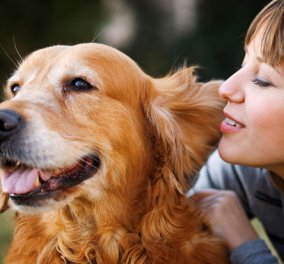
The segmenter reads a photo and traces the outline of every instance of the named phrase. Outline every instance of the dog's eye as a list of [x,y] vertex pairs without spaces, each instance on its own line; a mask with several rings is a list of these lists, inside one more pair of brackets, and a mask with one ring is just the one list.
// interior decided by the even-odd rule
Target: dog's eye
[[90,84],[86,81],[81,78],[75,78],[75,79],[71,81],[70,86],[71,86],[70,88],[76,91],[84,91],[91,90],[93,88],[91,84]]
[[11,91],[13,94],[14,96],[21,88],[19,84],[13,84],[10,89],[11,89]]

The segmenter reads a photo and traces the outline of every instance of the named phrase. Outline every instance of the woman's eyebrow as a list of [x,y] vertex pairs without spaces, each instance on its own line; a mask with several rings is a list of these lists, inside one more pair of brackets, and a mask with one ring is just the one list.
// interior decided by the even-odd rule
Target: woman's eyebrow
[[272,65],[271,65],[266,62],[265,61],[263,57],[259,56],[257,56],[257,60],[261,63],[263,63],[269,65],[272,70],[279,75],[279,77],[283,78],[283,73],[281,73],[281,71],[277,68],[276,68]]
[[[256,57],[257,61],[259,61],[261,63],[266,63],[264,58],[262,57],[264,56],[259,55],[257,56]],[[282,78],[283,78],[283,74],[280,70],[275,68],[276,67],[272,67],[275,72]],[[249,51],[247,47],[247,46],[244,47],[244,51],[247,55],[249,52]],[[244,61],[241,66],[243,67],[244,65]]]
[[[265,62],[263,57],[261,55],[257,55],[256,57],[259,62]],[[246,47],[248,46],[244,46],[244,52],[246,53],[250,53],[248,48]]]

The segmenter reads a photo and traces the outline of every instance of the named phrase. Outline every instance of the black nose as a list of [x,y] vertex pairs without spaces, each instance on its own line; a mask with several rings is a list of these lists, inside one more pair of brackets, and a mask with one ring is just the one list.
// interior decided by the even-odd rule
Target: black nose
[[5,110],[0,110],[0,140],[1,142],[6,138],[10,136],[19,126],[21,122],[21,117],[19,114],[12,110],[4,109]]

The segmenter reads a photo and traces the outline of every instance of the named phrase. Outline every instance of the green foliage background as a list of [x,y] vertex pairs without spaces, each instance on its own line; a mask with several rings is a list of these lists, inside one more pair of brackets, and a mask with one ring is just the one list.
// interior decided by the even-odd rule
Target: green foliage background
[[0,216],[0,263],[2,263],[3,259],[6,254],[8,247],[11,241],[13,224],[13,215],[11,212],[7,213],[7,212],[1,215]]
[[[243,40],[249,24],[258,11],[270,1],[264,0],[240,0],[236,1],[228,0],[196,0],[197,5],[195,22],[196,26],[192,32],[181,35],[175,35],[171,28],[167,28],[166,23],[169,18],[169,13],[165,12],[163,0],[108,0],[108,2],[120,1],[132,9],[136,17],[136,33],[134,39],[120,49],[131,57],[149,74],[156,76],[161,76],[187,62],[187,64],[197,64],[203,66],[199,73],[201,80],[207,80],[213,78],[224,79],[234,72],[241,63],[243,55]],[[20,61],[19,57],[15,47],[16,46],[20,54],[24,56],[36,49],[55,44],[73,44],[93,41],[101,42],[100,36],[103,32],[105,24],[112,19],[116,11],[106,9],[105,0],[1,0],[0,31],[0,43],[3,50],[0,49],[0,82],[2,86],[15,67],[11,61]],[[12,222],[10,215],[5,214],[0,217],[0,264],[10,240]]]
[[[175,37],[175,32],[166,24],[167,18],[171,16],[163,10],[163,0],[107,0],[107,2],[122,2],[133,10],[136,17],[136,34],[134,39],[121,49],[141,65],[146,72],[153,75],[163,75],[173,68],[183,65],[185,60],[190,64],[197,64],[202,66],[204,70],[200,74],[202,78],[225,78],[230,74],[240,65],[243,54],[243,39],[249,24],[257,12],[269,1],[265,0],[240,0],[236,1],[228,0],[195,0],[197,4],[195,27],[193,32]],[[13,59],[19,59],[14,46],[14,41],[22,57],[36,49],[55,44],[73,44],[95,40],[100,42],[100,36],[104,29],[104,25],[115,15],[116,11],[108,10],[103,0],[1,0],[0,29],[0,44]],[[0,80],[3,84],[13,70],[14,66],[3,51],[0,51]]]

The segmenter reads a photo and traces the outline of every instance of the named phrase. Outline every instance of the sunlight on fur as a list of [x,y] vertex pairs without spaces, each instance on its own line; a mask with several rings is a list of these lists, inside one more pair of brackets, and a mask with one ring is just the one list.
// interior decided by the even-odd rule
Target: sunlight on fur
[[204,163],[220,137],[219,124],[222,118],[223,103],[217,92],[220,82],[216,81],[201,83],[196,80],[193,67],[184,68],[158,79],[145,74],[129,57],[115,49],[104,45],[91,43],[72,46],[55,46],[36,51],[27,57],[7,82],[7,100],[0,104],[0,160],[3,173],[1,184],[0,203],[2,210],[17,210],[15,234],[5,264],[23,263],[56,264],[62,263],[133,264],[149,263],[153,264],[172,263],[217,264],[228,263],[228,253],[222,241],[215,238],[192,201],[185,196],[197,170]]

